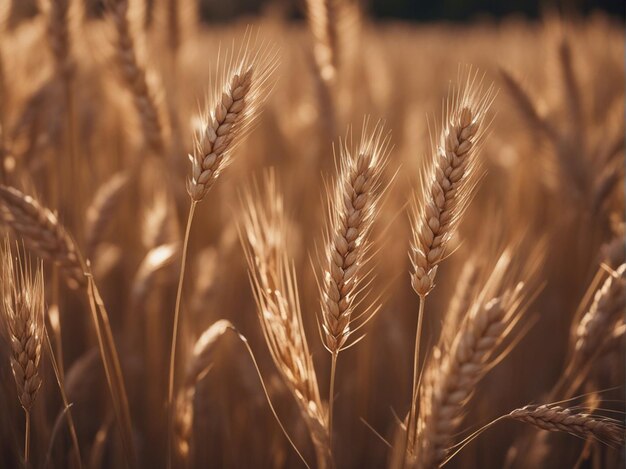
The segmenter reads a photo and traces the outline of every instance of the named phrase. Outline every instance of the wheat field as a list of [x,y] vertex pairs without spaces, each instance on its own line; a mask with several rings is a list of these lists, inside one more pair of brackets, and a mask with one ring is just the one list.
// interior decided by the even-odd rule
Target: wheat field
[[624,183],[624,22],[603,13],[564,16],[547,10],[538,20],[509,17],[463,23],[375,21],[356,0],[306,0],[300,6],[304,19],[293,19],[279,1],[257,14],[222,23],[203,23],[194,0],[105,0],[95,12],[77,0],[43,0],[26,13],[17,1],[0,0],[0,331],[0,467],[57,468],[434,468],[616,468],[625,466],[625,349],[626,273]]

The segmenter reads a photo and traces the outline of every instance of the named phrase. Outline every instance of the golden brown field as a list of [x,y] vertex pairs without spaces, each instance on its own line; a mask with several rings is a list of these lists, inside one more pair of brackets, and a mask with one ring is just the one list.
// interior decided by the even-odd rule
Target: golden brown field
[[0,218],[6,238],[0,251],[2,339],[0,343],[0,467],[62,468],[181,467],[454,468],[615,468],[624,466],[626,256],[624,242],[624,25],[601,14],[566,19],[548,12],[537,22],[513,18],[464,24],[374,22],[351,0],[307,0],[308,22],[288,20],[279,7],[227,24],[202,24],[194,14],[193,0],[156,0],[150,17],[142,0],[107,0],[103,17],[85,16],[76,0],[43,0],[38,14],[21,18],[0,0]]

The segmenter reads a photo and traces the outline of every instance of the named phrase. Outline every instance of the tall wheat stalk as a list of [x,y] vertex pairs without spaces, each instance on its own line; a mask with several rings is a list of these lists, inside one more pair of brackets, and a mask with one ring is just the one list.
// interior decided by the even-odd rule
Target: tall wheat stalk
[[269,85],[268,81],[277,64],[276,57],[268,47],[263,47],[255,52],[250,48],[250,36],[248,35],[236,55],[232,49],[223,64],[217,64],[220,76],[211,92],[200,118],[194,137],[195,146],[193,155],[189,155],[193,172],[187,183],[187,190],[191,200],[183,241],[181,265],[175,305],[170,355],[168,389],[168,466],[171,465],[172,423],[176,356],[180,311],[190,232],[197,204],[203,200],[221,173],[229,164],[234,150],[249,130],[259,114],[259,108],[265,99]]
[[376,304],[368,304],[360,315],[353,315],[358,304],[362,301],[360,291],[367,276],[366,265],[371,244],[369,237],[379,207],[379,203],[386,187],[382,180],[382,175],[386,165],[390,147],[390,136],[379,123],[370,132],[367,118],[363,125],[360,144],[355,148],[350,148],[346,142],[341,142],[336,179],[327,194],[327,211],[324,262],[319,281],[320,291],[320,321],[324,345],[331,355],[329,398],[329,436],[332,441],[334,389],[337,359],[340,352],[354,343],[349,341],[350,337],[361,329],[377,310]]
[[262,193],[258,188],[248,190],[243,197],[245,211],[240,229],[240,235],[249,271],[250,280],[256,303],[258,316],[265,339],[274,363],[297,403],[315,448],[318,467],[332,467],[327,410],[320,397],[319,386],[304,330],[294,267],[289,260],[286,249],[289,240],[288,225],[284,210],[282,196],[277,187],[273,172],[265,177],[265,188]]
[[462,83],[452,88],[445,103],[440,132],[423,167],[419,195],[413,198],[411,214],[412,241],[409,254],[413,269],[411,276],[412,287],[419,297],[419,306],[415,339],[411,404],[407,422],[407,451],[414,447],[416,437],[412,432],[414,425],[418,392],[420,342],[426,297],[435,286],[435,278],[439,265],[449,254],[447,247],[471,199],[479,178],[480,161],[478,157],[480,145],[487,127],[486,115],[494,96],[493,85],[484,90],[478,74],[468,69]]

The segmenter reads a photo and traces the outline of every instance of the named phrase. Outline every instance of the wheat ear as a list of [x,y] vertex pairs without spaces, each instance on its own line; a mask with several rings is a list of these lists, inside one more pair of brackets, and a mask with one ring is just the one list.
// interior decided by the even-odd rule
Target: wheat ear
[[352,343],[349,338],[366,323],[378,309],[372,303],[359,315],[352,314],[362,299],[360,293],[363,282],[368,276],[366,266],[371,245],[369,237],[385,187],[382,178],[390,150],[390,136],[379,122],[370,132],[365,118],[359,145],[351,149],[345,141],[340,144],[339,158],[336,178],[331,188],[327,190],[327,214],[323,265],[319,281],[320,293],[320,321],[324,346],[331,354],[331,371],[329,397],[329,432],[332,439],[332,416],[334,397],[334,380],[338,354]]
[[265,339],[274,362],[297,403],[306,424],[315,447],[319,467],[327,467],[330,463],[330,451],[327,416],[320,396],[318,383],[304,330],[294,270],[284,249],[288,236],[282,197],[277,189],[273,173],[269,173],[266,178],[265,190],[262,195],[258,189],[246,191],[243,200],[245,210],[240,229],[240,236],[248,265],[251,284],[257,305],[257,311]]
[[583,360],[594,354],[616,322],[623,316],[626,305],[626,264],[622,264],[614,273],[610,274],[595,294],[593,301],[589,309],[582,317],[576,331],[574,341],[574,353]]
[[25,430],[24,463],[28,467],[29,463],[30,441],[30,418],[31,410],[42,381],[39,370],[44,338],[44,289],[43,268],[40,262],[33,273],[31,269],[29,259],[21,256],[18,248],[18,255],[14,261],[8,238],[4,238],[4,245],[0,254],[3,281],[2,290],[2,311],[11,346],[11,365],[17,389],[18,397],[25,413]]
[[570,340],[572,348],[565,370],[551,392],[551,396],[571,396],[582,383],[593,365],[594,360],[607,344],[607,335],[609,337],[622,316],[626,307],[626,264],[622,264],[616,271],[612,271],[595,293],[593,300],[587,311],[581,317],[572,333]]
[[624,427],[619,421],[609,418],[586,413],[581,413],[555,405],[529,405],[515,410],[508,414],[509,418],[530,424],[541,429],[554,432],[565,432],[583,439],[592,438],[611,446],[624,446]]
[[479,290],[479,283],[481,271],[479,267],[478,256],[474,256],[465,262],[456,282],[456,286],[453,294],[449,302],[442,327],[442,342],[448,344],[452,343],[460,325],[463,321],[464,316],[471,308],[472,303]]
[[221,78],[214,88],[200,117],[194,137],[195,148],[193,154],[189,156],[192,167],[192,176],[187,182],[187,188],[191,201],[183,241],[181,264],[174,315],[169,368],[168,393],[168,468],[171,464],[172,421],[176,356],[180,308],[186,263],[189,237],[196,206],[206,195],[230,160],[232,152],[242,140],[259,114],[259,108],[266,98],[269,85],[268,81],[277,64],[277,58],[270,48],[263,46],[254,53],[251,47],[249,32],[246,37],[237,54],[232,50],[221,70]]
[[70,286],[80,286],[87,296],[98,340],[99,349],[105,370],[115,412],[120,429],[127,463],[132,465],[135,460],[134,447],[132,443],[130,412],[118,354],[109,322],[108,314],[90,274],[85,271],[83,258],[71,237],[49,209],[40,205],[36,200],[14,188],[0,185],[0,211],[3,220],[24,240],[25,244],[42,257],[60,266]]
[[465,75],[464,81],[452,88],[444,105],[441,128],[436,141],[432,141],[432,150],[422,169],[420,192],[412,199],[411,220],[412,239],[409,254],[412,266],[411,283],[414,290],[419,296],[419,305],[415,340],[411,402],[407,426],[407,449],[413,448],[415,435],[411,433],[415,423],[419,366],[419,348],[426,296],[435,287],[435,278],[439,264],[448,254],[447,247],[472,197],[479,178],[480,161],[478,157],[479,149],[488,125],[486,115],[494,96],[493,84],[484,91],[477,73],[469,68],[461,72]]
[[58,221],[57,217],[48,209],[42,206],[33,198],[12,187],[0,186],[0,200],[2,204],[0,211],[3,221],[9,225],[18,235],[24,239],[25,243],[41,257],[59,266],[71,286],[82,286],[86,284],[83,264],[74,242],[64,228]]
[[442,357],[432,356],[425,373],[425,382],[420,394],[420,413],[416,429],[417,445],[413,453],[419,455],[419,464],[423,467],[437,466],[444,461],[453,438],[462,422],[465,411],[465,405],[470,398],[477,383],[508,349],[509,339],[515,331],[527,304],[528,284],[523,282],[532,281],[539,262],[539,251],[531,257],[523,272],[519,276],[524,281],[519,281],[512,265],[512,248],[508,248],[501,256],[475,302],[471,305],[451,344],[440,344],[439,348],[444,351]]

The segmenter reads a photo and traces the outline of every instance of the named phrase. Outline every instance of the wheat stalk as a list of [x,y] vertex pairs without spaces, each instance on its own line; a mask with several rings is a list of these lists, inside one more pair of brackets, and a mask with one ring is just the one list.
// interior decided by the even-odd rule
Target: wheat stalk
[[380,200],[386,188],[382,180],[390,149],[390,137],[379,122],[370,132],[367,118],[363,125],[360,144],[352,150],[344,140],[340,145],[338,174],[332,188],[327,190],[327,213],[323,267],[318,283],[320,291],[320,321],[324,346],[331,354],[331,371],[329,397],[329,432],[332,439],[332,416],[334,397],[334,381],[338,354],[353,343],[348,341],[373,315],[378,310],[374,304],[365,307],[365,311],[358,315],[353,314],[361,299],[359,293],[364,281],[367,277],[366,265],[371,244],[369,237],[379,206]]
[[509,418],[530,424],[540,429],[555,432],[565,432],[583,439],[592,438],[611,446],[624,446],[624,428],[619,421],[609,418],[586,413],[579,413],[572,410],[555,405],[529,405],[513,411],[507,415]]
[[26,244],[43,258],[59,265],[71,287],[78,285],[86,293],[98,338],[98,343],[117,419],[120,426],[125,453],[128,464],[135,460],[131,436],[130,412],[118,354],[110,327],[108,315],[94,282],[85,270],[83,259],[71,237],[49,209],[40,205],[36,200],[14,188],[0,185],[0,199],[2,206],[0,210],[3,220],[23,239]]
[[441,131],[421,174],[421,189],[418,196],[413,199],[411,221],[413,237],[411,245],[410,256],[413,267],[412,285],[417,294],[424,297],[432,290],[438,266],[448,253],[446,248],[456,229],[472,196],[479,177],[480,162],[478,155],[481,142],[487,127],[486,115],[493,98],[493,86],[489,86],[485,92],[481,91],[481,83],[476,83],[477,74],[470,71],[464,83],[458,88],[453,88],[446,102]]
[[412,239],[409,254],[412,266],[411,281],[412,287],[419,297],[419,305],[415,341],[411,403],[407,424],[407,450],[413,447],[415,435],[411,433],[414,427],[418,386],[420,338],[426,297],[435,285],[435,277],[440,263],[448,254],[447,247],[471,199],[479,178],[480,161],[478,157],[479,148],[487,128],[486,115],[494,96],[493,84],[484,91],[477,73],[469,69],[463,71],[465,78],[461,84],[452,88],[445,103],[440,133],[436,142],[432,142],[432,150],[422,169],[420,192],[412,199],[411,220]]
[[[510,272],[512,249],[508,248],[501,256],[476,300],[472,304],[451,343],[438,346],[444,353],[440,358],[434,353],[426,369],[424,386],[420,396],[420,413],[416,428],[417,444],[412,450],[414,455],[419,455],[419,466],[432,467],[442,463],[463,419],[465,405],[470,398],[476,385],[506,349],[503,345],[514,331],[527,304],[525,300],[528,289],[526,284],[513,279],[514,275]],[[538,264],[538,258],[530,261],[523,275],[525,281],[530,280]]]
[[9,242],[6,237],[0,253],[3,283],[2,288],[2,312],[11,347],[11,365],[17,389],[18,397],[25,413],[25,435],[24,458],[25,466],[29,465],[30,439],[30,416],[33,404],[42,381],[39,369],[42,352],[44,336],[44,284],[42,263],[38,263],[35,272],[31,270],[30,259],[22,257],[18,250],[18,256],[14,261]]
[[248,33],[236,56],[233,50],[227,57],[226,64],[221,71],[222,75],[198,120],[198,125],[194,134],[195,149],[193,155],[189,155],[192,167],[192,176],[187,182],[187,188],[191,201],[183,241],[181,264],[174,314],[169,369],[168,392],[168,427],[169,431],[168,446],[168,466],[171,465],[172,420],[176,355],[180,309],[186,264],[189,237],[196,206],[206,195],[230,160],[233,151],[250,129],[259,114],[259,107],[264,102],[269,85],[268,81],[277,64],[276,55],[266,46],[253,52],[250,42],[250,36]]
[[330,450],[327,415],[320,397],[319,388],[303,326],[295,273],[284,248],[288,238],[287,227],[282,198],[277,189],[273,173],[269,173],[265,180],[265,192],[249,190],[244,195],[244,212],[240,232],[241,239],[248,265],[251,283],[257,306],[257,312],[264,336],[274,362],[295,399],[306,424],[315,447],[319,467],[327,467],[330,463]]

